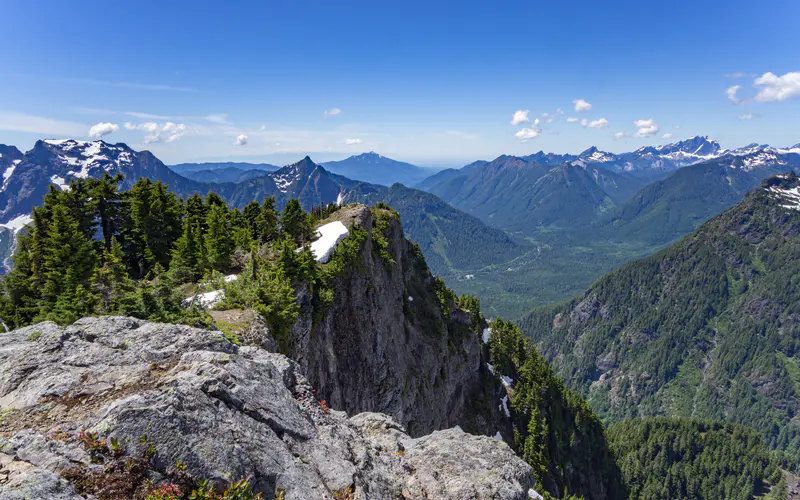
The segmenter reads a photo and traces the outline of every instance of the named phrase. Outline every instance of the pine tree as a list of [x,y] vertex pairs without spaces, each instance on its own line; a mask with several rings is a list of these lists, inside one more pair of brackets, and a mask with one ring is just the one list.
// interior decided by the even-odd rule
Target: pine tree
[[210,266],[217,270],[222,272],[228,270],[231,264],[231,260],[235,246],[233,237],[231,220],[225,207],[215,204],[211,206],[207,219],[207,225],[208,229],[205,235],[205,246],[207,261]]
[[[70,292],[69,287],[86,286],[94,270],[95,260],[92,241],[86,238],[82,232],[78,221],[73,219],[66,206],[58,205],[53,210],[46,237],[44,241],[42,263],[42,274],[44,281],[42,289],[45,304],[54,304],[60,295],[66,291]],[[64,276],[70,276],[73,282],[68,282]]]
[[303,209],[297,199],[290,199],[285,208],[281,217],[281,224],[283,232],[294,240],[298,244],[302,244],[310,240],[313,235],[312,230],[312,226],[309,215]]
[[182,283],[194,281],[201,276],[205,266],[203,246],[199,238],[199,229],[187,219],[183,226],[183,234],[175,243],[171,253],[172,257],[170,264],[170,277],[178,283]]
[[99,179],[90,179],[87,181],[92,199],[92,203],[98,217],[103,238],[104,246],[104,250],[110,250],[113,237],[121,231],[122,227],[122,217],[121,196],[118,189],[118,185],[124,179],[121,173],[113,177],[106,172],[103,177]]
[[97,269],[93,282],[100,299],[102,310],[109,313],[131,314],[135,308],[131,295],[135,288],[133,281],[129,276],[125,263],[121,244],[113,237],[110,248],[104,251],[103,258],[103,266]]
[[242,216],[247,227],[252,240],[259,241],[261,240],[261,229],[259,226],[259,220],[261,217],[261,206],[255,201],[250,201],[244,208],[242,212]]
[[0,318],[8,328],[16,328],[30,323],[38,312],[38,300],[41,292],[35,282],[30,249],[31,236],[20,233],[17,237],[17,245],[13,258],[13,268],[5,277],[2,284],[2,301],[0,301]]
[[274,240],[278,235],[278,222],[279,214],[275,207],[275,197],[266,197],[262,205],[260,211],[256,219],[258,238],[261,242],[266,243]]

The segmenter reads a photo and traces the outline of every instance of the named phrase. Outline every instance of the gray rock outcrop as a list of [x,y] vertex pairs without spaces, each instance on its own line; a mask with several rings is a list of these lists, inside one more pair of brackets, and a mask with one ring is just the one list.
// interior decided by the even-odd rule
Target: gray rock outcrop
[[[489,374],[482,359],[480,333],[485,325],[473,325],[470,313],[459,309],[451,302],[445,313],[436,292],[435,283],[419,248],[405,237],[398,216],[390,210],[370,209],[364,205],[351,204],[331,216],[349,227],[353,224],[366,229],[367,235],[359,250],[358,258],[335,278],[333,303],[323,311],[316,311],[311,292],[302,289],[297,298],[302,312],[292,331],[292,348],[288,355],[297,362],[324,400],[350,414],[367,411],[386,413],[402,424],[413,437],[457,425],[473,432],[494,435],[499,429],[510,435],[510,422],[496,409],[504,393],[500,382]],[[386,250],[382,256],[379,237]]]
[[[85,318],[66,328],[47,322],[0,335],[0,499],[79,499],[100,496],[127,498],[179,477],[204,478],[219,486],[240,478],[250,478],[251,486],[269,500],[281,491],[287,499],[330,499],[346,493],[352,499],[527,499],[534,472],[505,443],[452,428],[413,439],[393,418],[377,413],[362,413],[349,417],[320,403],[298,364],[283,356],[254,347],[236,347],[216,332],[175,325],[156,324],[125,317]],[[135,472],[142,481],[129,480]]]

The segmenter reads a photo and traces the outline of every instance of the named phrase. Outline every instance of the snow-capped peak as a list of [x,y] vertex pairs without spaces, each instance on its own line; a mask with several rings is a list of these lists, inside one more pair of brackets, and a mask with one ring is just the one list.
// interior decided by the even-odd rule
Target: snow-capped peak
[[614,161],[617,157],[611,153],[605,152],[600,150],[596,147],[592,146],[580,154],[579,157],[585,161],[593,163],[598,163]]

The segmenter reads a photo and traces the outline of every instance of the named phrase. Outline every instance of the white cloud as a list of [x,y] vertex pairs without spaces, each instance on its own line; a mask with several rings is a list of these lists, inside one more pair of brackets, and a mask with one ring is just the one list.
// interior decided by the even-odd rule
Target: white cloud
[[103,123],[101,122],[91,127],[88,134],[91,137],[97,138],[101,138],[106,135],[110,134],[119,130],[119,126],[117,124],[109,123]]
[[363,141],[359,138],[349,138],[345,140],[345,144],[348,145],[357,145],[362,143]]
[[592,105],[583,99],[577,99],[573,101],[574,104],[574,108],[576,112],[587,112],[591,110],[592,109]]
[[613,137],[616,139],[621,139],[625,137],[626,135],[626,133],[620,131],[613,134]]
[[737,93],[741,86],[739,85],[735,85],[730,87],[726,90],[726,94],[728,99],[735,104],[740,104],[742,101],[737,97]]
[[639,129],[634,135],[637,137],[644,138],[649,137],[655,134],[659,131],[659,127],[656,122],[652,119],[645,120],[637,120],[632,123]]
[[800,72],[789,72],[782,76],[778,76],[769,72],[755,79],[754,86],[760,87],[758,93],[755,97],[755,101],[762,102],[783,101],[789,99],[800,98]]
[[332,108],[328,110],[326,110],[323,114],[323,118],[326,118],[330,116],[335,116],[341,114],[342,111],[338,108]]
[[234,142],[234,145],[238,146],[242,146],[247,144],[248,142],[248,136],[244,134],[239,134],[236,138]]
[[666,133],[662,135],[662,139],[671,139],[673,136],[673,134],[671,133]]
[[746,113],[746,114],[741,115],[737,118],[740,120],[751,120],[756,117],[754,115],[750,113]]
[[145,132],[144,143],[175,142],[188,132],[188,127],[183,123],[178,124],[171,122],[166,122],[161,124],[154,122],[146,122],[138,124],[133,124],[128,122],[124,124],[125,128],[129,130],[140,130]]
[[566,122],[570,123],[574,123],[579,121],[579,118],[575,117],[568,117],[567,119],[566,117]]
[[582,127],[587,127],[588,125],[588,120],[584,118],[585,119],[581,119],[580,123]]
[[227,120],[228,114],[211,114],[204,117],[204,119],[210,122],[220,124],[227,124],[231,123]]
[[266,126],[265,125],[261,125],[260,130],[261,132],[262,130],[262,132],[266,130]]
[[85,135],[87,125],[21,113],[0,111],[0,130],[31,133],[38,134],[47,134],[55,136],[72,137],[79,137]]
[[554,113],[544,113],[540,115],[542,120],[546,121],[547,123],[551,123],[555,121],[558,117],[563,115],[564,113],[562,109],[558,108]]
[[606,127],[609,125],[609,121],[604,118],[600,118],[600,119],[589,122],[588,125],[589,128],[601,129]]
[[674,129],[675,128],[676,129],[680,129],[681,127],[681,125],[675,125]]
[[539,136],[542,130],[535,128],[521,128],[515,135],[515,137],[519,138],[523,143],[531,139],[535,138]]
[[735,73],[730,73],[722,75],[726,78],[737,79],[742,78],[747,75],[741,72],[733,72]]
[[529,115],[529,110],[517,110],[513,115],[512,119],[510,123],[516,126],[529,121],[528,113]]

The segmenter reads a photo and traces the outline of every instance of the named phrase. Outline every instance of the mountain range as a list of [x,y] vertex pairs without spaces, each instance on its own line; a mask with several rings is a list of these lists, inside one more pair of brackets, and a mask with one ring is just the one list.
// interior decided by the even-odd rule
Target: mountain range
[[794,172],[769,177],[732,208],[702,224],[694,233],[650,257],[627,264],[596,281],[586,292],[565,304],[540,308],[520,321],[520,325],[568,384],[583,393],[600,416],[608,421],[664,415],[705,420],[728,420],[757,428],[771,447],[787,452],[795,463],[800,457],[800,431],[795,420],[800,407],[800,259],[800,180]]
[[29,221],[30,212],[52,185],[64,190],[71,179],[119,172],[125,175],[124,189],[143,176],[162,181],[182,197],[213,190],[239,209],[250,201],[275,196],[279,209],[292,197],[299,198],[304,208],[358,200],[371,203],[387,201],[400,211],[409,236],[419,243],[436,275],[446,276],[458,292],[478,294],[491,314],[519,317],[535,306],[566,299],[588,286],[598,276],[631,259],[643,257],[694,230],[703,221],[736,203],[742,195],[767,176],[800,166],[800,148],[775,148],[761,144],[727,151],[704,136],[684,141],[615,155],[592,147],[575,156],[540,152],[523,157],[501,156],[492,161],[480,160],[459,169],[442,170],[417,183],[427,194],[398,184],[387,187],[345,177],[330,170],[383,179],[405,178],[411,182],[432,171],[369,153],[318,166],[309,158],[282,168],[266,164],[225,163],[165,165],[148,151],[136,152],[124,144],[67,140],[41,140],[25,154],[12,147],[4,147],[1,160],[5,183],[0,191],[0,258],[8,257],[17,231]]
[[421,167],[389,158],[374,152],[368,152],[337,161],[332,161],[321,164],[331,172],[351,178],[374,184],[380,184],[388,186],[396,183],[400,183],[410,187],[415,185],[430,176],[436,170],[432,168]]

